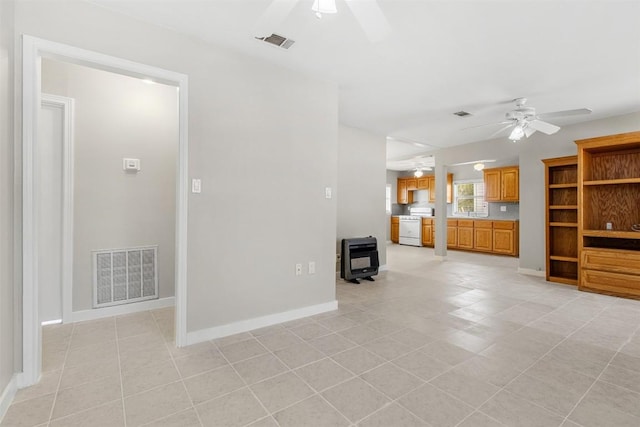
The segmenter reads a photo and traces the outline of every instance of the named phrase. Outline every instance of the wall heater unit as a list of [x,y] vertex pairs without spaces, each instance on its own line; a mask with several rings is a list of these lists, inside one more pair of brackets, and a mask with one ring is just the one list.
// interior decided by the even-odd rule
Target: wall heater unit
[[341,278],[359,285],[358,278],[363,278],[370,281],[375,280],[371,277],[378,274],[379,261],[378,257],[377,242],[376,238],[370,236],[363,238],[358,238],[342,239],[341,270]]
[[96,308],[123,304],[158,298],[157,257],[157,246],[93,251],[93,307]]

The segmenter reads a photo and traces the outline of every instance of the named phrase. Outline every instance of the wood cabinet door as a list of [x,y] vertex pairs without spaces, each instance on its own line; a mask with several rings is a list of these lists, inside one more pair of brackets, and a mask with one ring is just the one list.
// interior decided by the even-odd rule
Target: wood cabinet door
[[447,199],[446,203],[448,203],[448,204],[453,202],[453,174],[448,174],[447,177]]
[[407,180],[403,179],[398,179],[397,184],[397,203],[400,204],[406,204],[408,203],[408,199]]
[[447,247],[450,248],[456,248],[458,245],[458,227],[456,226],[448,226],[447,229]]
[[417,179],[417,189],[420,190],[428,190],[429,188],[429,178],[428,176],[424,176],[422,177]]
[[411,179],[406,179],[407,189],[409,191],[417,190],[417,179],[413,178],[409,178]]
[[433,235],[433,226],[430,224],[423,224],[422,229],[422,245],[425,246],[434,246]]
[[505,169],[501,171],[501,201],[512,201],[514,202],[519,200],[519,168],[513,168],[511,169]]
[[392,221],[391,226],[391,241],[394,243],[399,243],[399,223],[393,223]]
[[515,254],[515,247],[514,230],[500,229],[493,229],[493,252],[502,254],[513,255]]
[[458,227],[457,231],[458,235],[458,240],[457,247],[463,249],[473,249],[474,245],[474,227]]
[[435,201],[435,178],[434,176],[430,176],[429,179],[429,202],[434,203]]
[[501,177],[500,170],[490,170],[484,172],[485,199],[487,201],[500,201],[501,193]]
[[489,252],[493,250],[492,237],[492,228],[474,228],[474,249],[481,251],[487,251]]

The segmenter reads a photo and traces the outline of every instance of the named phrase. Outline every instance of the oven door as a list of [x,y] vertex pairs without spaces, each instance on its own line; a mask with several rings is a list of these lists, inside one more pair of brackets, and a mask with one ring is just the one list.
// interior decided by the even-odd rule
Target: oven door
[[405,220],[401,219],[400,221],[399,236],[399,242],[400,244],[416,246],[421,246],[421,219],[409,219]]

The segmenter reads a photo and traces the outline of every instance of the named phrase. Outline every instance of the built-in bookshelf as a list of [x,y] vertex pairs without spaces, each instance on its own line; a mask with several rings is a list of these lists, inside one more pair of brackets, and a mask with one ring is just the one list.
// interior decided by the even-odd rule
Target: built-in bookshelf
[[580,266],[579,289],[635,298],[640,298],[640,232],[633,231],[632,226],[640,223],[640,131],[624,134],[595,138],[577,141],[579,170],[578,183],[579,206],[578,225]]
[[546,236],[546,279],[549,281],[573,285],[578,285],[578,176],[577,155],[543,160],[545,167],[545,178],[546,200],[545,204]]

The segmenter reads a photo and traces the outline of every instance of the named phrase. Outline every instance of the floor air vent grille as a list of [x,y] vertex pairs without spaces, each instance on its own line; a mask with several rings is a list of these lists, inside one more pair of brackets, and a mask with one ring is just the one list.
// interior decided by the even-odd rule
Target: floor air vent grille
[[93,251],[93,304],[94,308],[116,305],[158,298],[157,261],[157,246],[133,248]]

